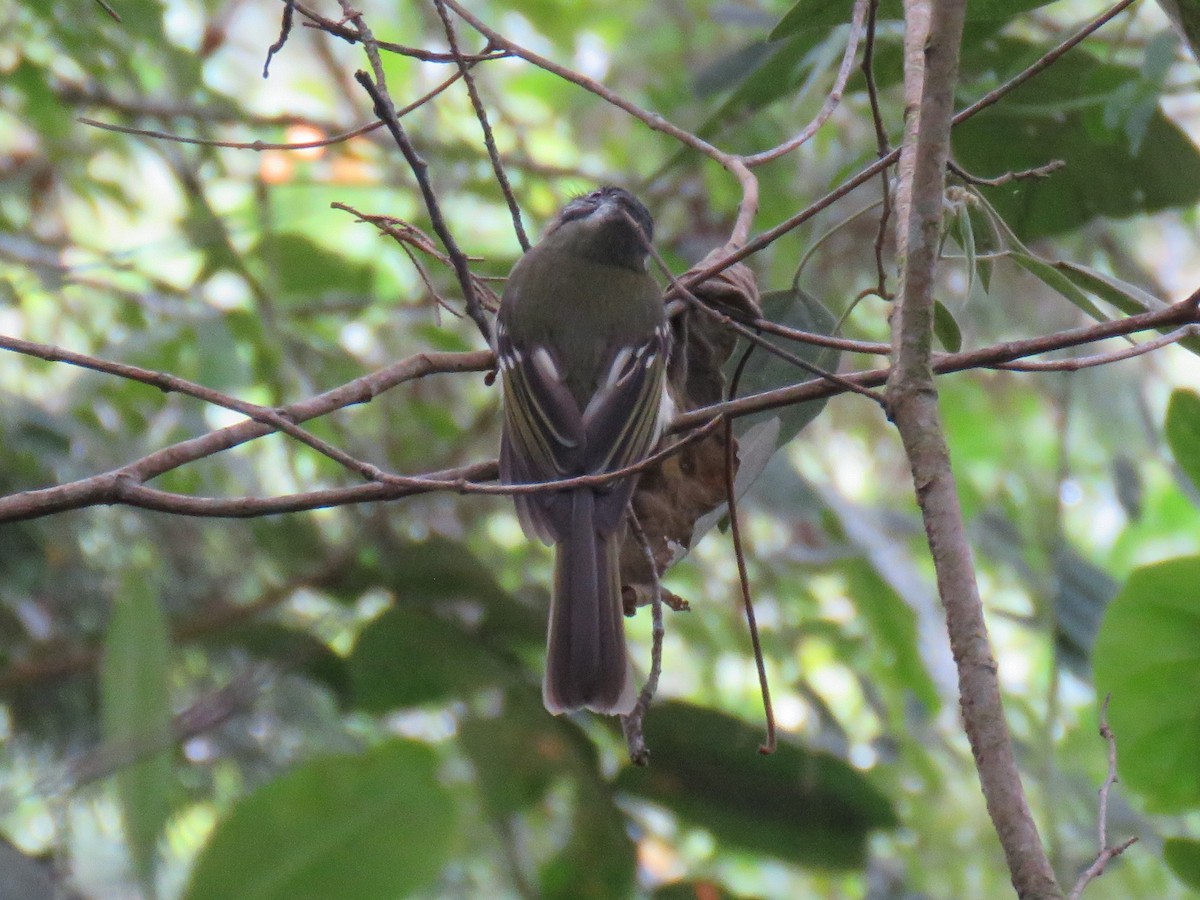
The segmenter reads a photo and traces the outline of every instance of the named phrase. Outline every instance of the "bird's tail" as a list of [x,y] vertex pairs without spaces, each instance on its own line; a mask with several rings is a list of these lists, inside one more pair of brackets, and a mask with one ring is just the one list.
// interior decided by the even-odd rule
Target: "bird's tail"
[[619,571],[619,532],[602,536],[595,528],[595,493],[585,488],[572,491],[570,523],[556,547],[555,578],[549,620],[546,670],[543,685],[544,706],[554,714],[585,708],[604,714],[628,714],[637,702],[632,671],[626,648]]

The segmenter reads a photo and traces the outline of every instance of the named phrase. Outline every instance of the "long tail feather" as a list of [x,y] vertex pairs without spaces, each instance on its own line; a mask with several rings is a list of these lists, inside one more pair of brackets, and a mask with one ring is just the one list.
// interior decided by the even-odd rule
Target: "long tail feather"
[[631,665],[626,650],[619,573],[619,541],[617,533],[603,536],[596,531],[595,493],[583,488],[572,493],[570,524],[556,548],[555,580],[549,620],[546,672],[542,688],[545,707],[554,714],[584,708],[609,715],[630,713],[636,701]]

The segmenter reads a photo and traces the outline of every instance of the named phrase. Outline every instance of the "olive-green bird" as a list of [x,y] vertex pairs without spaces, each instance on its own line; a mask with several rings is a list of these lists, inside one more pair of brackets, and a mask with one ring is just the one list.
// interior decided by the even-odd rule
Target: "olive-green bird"
[[[647,210],[630,192],[607,185],[567,203],[541,240],[516,263],[507,281],[497,321],[496,338],[504,401],[504,422],[500,458],[501,478],[509,484],[536,483],[618,470],[642,460],[654,450],[672,413],[665,389],[670,333],[659,287],[647,269],[653,222]],[[557,548],[543,692],[546,708],[555,714],[582,708],[619,715],[632,711],[636,695],[625,641],[618,555],[636,476],[626,476],[598,486],[515,495],[516,508],[525,533]]]

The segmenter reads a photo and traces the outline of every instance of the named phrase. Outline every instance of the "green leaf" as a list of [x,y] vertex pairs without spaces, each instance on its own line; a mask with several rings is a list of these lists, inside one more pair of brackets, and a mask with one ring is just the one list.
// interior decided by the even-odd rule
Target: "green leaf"
[[953,221],[957,240],[964,254],[968,281],[965,295],[969,298],[972,293],[978,272],[976,243],[971,218],[971,202],[960,203]]
[[[1134,149],[1128,139],[1099,142],[1094,130],[1104,108],[1126,85],[1142,83],[1138,69],[1101,62],[1085,52],[1069,54],[998,104],[956,127],[952,136],[955,158],[971,172],[984,176],[1034,168],[1059,158],[1067,167],[1046,178],[981,189],[1003,217],[1025,240],[1062,233],[1102,216],[1123,217],[1175,207],[1191,207],[1200,197],[1200,151],[1157,107],[1150,112],[1140,144]],[[978,85],[978,93],[1044,53],[1048,48],[1005,37],[988,43],[970,58],[962,83]],[[1140,130],[1142,125],[1134,121],[1128,127]]]
[[1015,250],[1010,253],[1010,258],[1031,273],[1049,287],[1060,294],[1081,310],[1101,322],[1107,321],[1108,317],[1097,307],[1093,301],[1070,280],[1048,262],[1030,253]]
[[[794,329],[826,335],[832,334],[836,326],[836,319],[819,301],[801,289],[768,292],[760,297],[764,318]],[[744,368],[738,387],[738,396],[762,392],[808,380],[814,376],[789,362],[757,347]],[[777,410],[771,410],[740,418],[737,427],[740,436],[753,424],[766,419],[779,417],[781,424],[776,446],[783,446],[820,413],[827,401],[815,400]],[[828,371],[836,370],[841,352],[830,348],[773,338],[776,343],[810,364]],[[739,342],[725,367],[726,377],[731,377],[747,345],[744,340]]]
[[1200,490],[1200,395],[1191,391],[1179,389],[1172,393],[1168,406],[1165,425],[1165,432],[1168,443],[1176,460],[1195,486]]
[[458,824],[453,798],[438,778],[438,759],[429,747],[410,741],[398,740],[382,744],[361,755],[338,755],[311,760],[241,800],[218,826],[197,860],[186,895],[187,900],[328,900],[339,896],[359,900],[395,900],[426,886],[437,876],[449,855]]
[[[1129,315],[1163,310],[1167,305],[1164,301],[1137,286],[1073,261],[1059,260],[1051,264],[1078,286]],[[1200,337],[1192,336],[1182,339],[1178,344],[1194,353],[1200,354]]]
[[368,264],[355,261],[325,248],[305,237],[292,233],[270,234],[261,241],[254,252],[271,270],[281,299],[297,301],[315,299],[328,296],[359,296],[370,293],[373,283],[373,272]]
[[1200,841],[1194,839],[1176,838],[1168,838],[1164,841],[1163,856],[1172,872],[1182,881],[1191,888],[1200,890]]
[[237,647],[258,659],[275,661],[290,671],[300,671],[329,688],[343,702],[350,696],[350,681],[346,660],[333,651],[328,645],[310,633],[275,622],[255,621],[240,624],[216,631],[204,638],[204,645],[211,647]]
[[1182,812],[1200,805],[1200,683],[1200,557],[1174,559],[1135,570],[1108,610],[1096,641],[1093,659],[1098,694],[1111,694],[1109,721],[1119,745],[1119,774],[1125,786],[1144,795],[1151,806],[1162,812]]
[[[798,32],[826,28],[849,21],[849,5],[835,0],[799,0],[783,17],[769,35],[772,40],[786,37]],[[974,0],[967,7],[967,21],[987,21],[1007,19],[1048,4],[1054,0]],[[878,7],[877,20],[903,20],[902,0],[881,0]]]
[[399,607],[386,612],[367,626],[360,636],[349,659],[349,670],[357,705],[370,712],[382,713],[398,708],[445,701],[454,697],[461,697],[486,686],[508,683],[513,674],[480,638],[461,626],[409,607]]
[[618,778],[617,787],[668,807],[684,819],[710,831],[719,844],[773,856],[798,864],[833,869],[857,868],[865,864],[869,831],[894,827],[898,822],[889,802],[864,775],[833,755],[810,751],[784,740],[772,756],[758,754],[763,731],[724,713],[679,702],[669,702],[652,708],[645,722],[645,736],[652,755],[649,768],[627,767]]
[[156,596],[138,574],[126,578],[123,593],[114,607],[106,635],[100,682],[102,731],[105,741],[127,762],[114,776],[125,832],[137,876],[147,893],[153,895],[157,840],[170,813],[169,794],[172,787],[170,677],[170,642],[168,626]]
[[847,580],[847,591],[854,600],[855,606],[869,626],[871,634],[881,649],[881,661],[922,704],[931,715],[940,710],[941,700],[936,687],[923,661],[919,650],[920,642],[916,613],[877,570],[864,557],[850,559],[842,568]]
[[950,310],[940,301],[935,301],[934,314],[934,333],[945,350],[954,353],[961,349],[962,343],[962,336],[960,327]]
[[548,715],[542,706],[540,695],[531,685],[529,689],[509,691],[499,716],[467,718],[460,726],[460,742],[473,763],[485,807],[492,818],[499,823],[510,823],[512,815],[541,806],[552,787],[570,784],[572,799],[569,833],[557,841],[562,849],[541,865],[539,873],[541,898],[630,897],[636,869],[635,849],[628,833],[625,816],[615,804],[610,786],[601,774],[595,746],[572,720]]
[[1078,675],[1085,678],[1089,675],[1094,644],[1105,610],[1117,592],[1118,585],[1108,573],[1067,545],[1056,552],[1053,561],[1056,589],[1053,599],[1056,649],[1064,663]]

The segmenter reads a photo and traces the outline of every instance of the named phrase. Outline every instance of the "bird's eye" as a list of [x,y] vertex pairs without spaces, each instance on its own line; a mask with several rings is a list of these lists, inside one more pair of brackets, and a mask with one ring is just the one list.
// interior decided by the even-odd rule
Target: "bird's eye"
[[597,201],[602,198],[602,191],[598,190],[595,190],[588,195],[587,199]]

